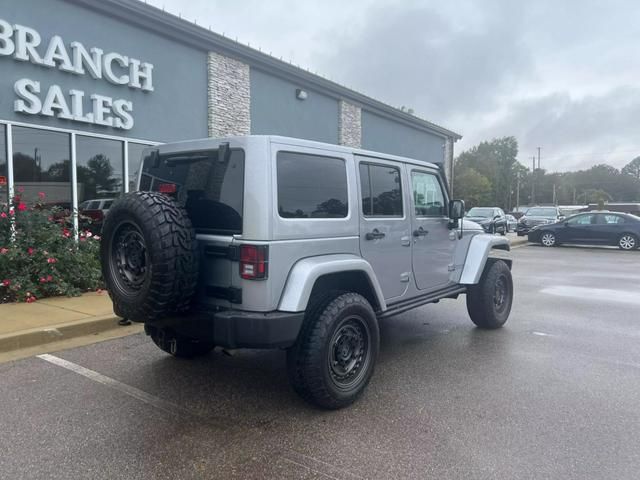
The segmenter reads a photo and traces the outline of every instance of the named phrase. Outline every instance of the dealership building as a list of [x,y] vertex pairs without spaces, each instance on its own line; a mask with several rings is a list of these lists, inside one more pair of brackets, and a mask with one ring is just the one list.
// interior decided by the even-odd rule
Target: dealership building
[[442,164],[451,179],[453,143],[461,137],[456,133],[318,76],[137,0],[24,0],[3,3],[0,19],[0,204],[17,191],[30,200],[45,192],[45,201],[77,210],[81,203],[100,198],[112,198],[135,187],[142,149],[158,143],[196,138],[254,134],[271,134],[295,137],[411,157]]

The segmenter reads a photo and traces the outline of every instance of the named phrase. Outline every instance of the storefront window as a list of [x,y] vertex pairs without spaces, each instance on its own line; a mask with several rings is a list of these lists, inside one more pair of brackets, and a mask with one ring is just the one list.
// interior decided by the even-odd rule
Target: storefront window
[[40,192],[44,194],[44,204],[60,206],[66,209],[71,209],[71,198],[70,171],[71,165],[70,134],[25,127],[14,126],[12,130],[13,136],[13,162],[15,189],[25,201],[30,202],[38,200]]
[[140,169],[142,162],[142,154],[144,150],[150,146],[147,145],[129,142],[128,146],[129,146],[128,152],[129,168],[128,172],[129,174],[129,191],[133,191],[137,190],[137,181]]
[[6,137],[6,128],[4,124],[0,124],[0,209],[7,203],[8,199],[8,183],[7,160]]
[[113,199],[123,194],[123,142],[78,135],[76,139],[77,173],[77,181],[78,203],[99,199]]

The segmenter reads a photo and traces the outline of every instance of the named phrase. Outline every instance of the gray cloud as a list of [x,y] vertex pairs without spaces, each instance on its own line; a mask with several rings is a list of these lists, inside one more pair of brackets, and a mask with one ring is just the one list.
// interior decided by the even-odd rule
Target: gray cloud
[[418,115],[464,134],[464,139],[455,146],[458,152],[479,142],[497,136],[514,135],[519,140],[523,163],[541,145],[548,167],[558,170],[581,168],[605,161],[619,167],[640,153],[640,143],[636,129],[640,105],[637,81],[640,76],[640,3],[632,0],[583,0],[520,2],[501,0],[435,2],[430,0],[376,0],[305,2],[290,0],[257,1],[205,0],[148,0],[207,26],[211,24],[213,29],[294,62],[387,103],[414,108]]
[[366,12],[362,28],[336,37],[341,48],[332,49],[318,58],[323,70],[333,71],[338,78],[361,89],[367,93],[397,106],[406,105],[414,108],[418,114],[437,122],[463,112],[482,112],[496,108],[503,91],[511,89],[519,80],[532,72],[532,60],[528,50],[518,36],[520,22],[515,14],[507,19],[507,10],[482,14],[472,29],[461,30],[452,18],[424,5],[413,5],[402,8],[377,7]]

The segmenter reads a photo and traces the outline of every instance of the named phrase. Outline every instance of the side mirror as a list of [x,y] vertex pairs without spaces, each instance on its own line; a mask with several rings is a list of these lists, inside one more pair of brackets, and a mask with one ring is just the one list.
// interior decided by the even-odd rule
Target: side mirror
[[465,213],[465,205],[463,200],[451,200],[449,206],[449,216],[451,220],[458,220],[463,218]]

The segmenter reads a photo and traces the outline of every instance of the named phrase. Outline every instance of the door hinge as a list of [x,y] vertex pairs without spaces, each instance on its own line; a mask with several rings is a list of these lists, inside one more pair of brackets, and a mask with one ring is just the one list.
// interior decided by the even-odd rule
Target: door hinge
[[448,267],[448,271],[451,272],[455,271],[455,269],[456,269],[454,264],[449,264]]
[[409,282],[411,273],[409,272],[402,272],[400,276],[400,281],[404,283]]

